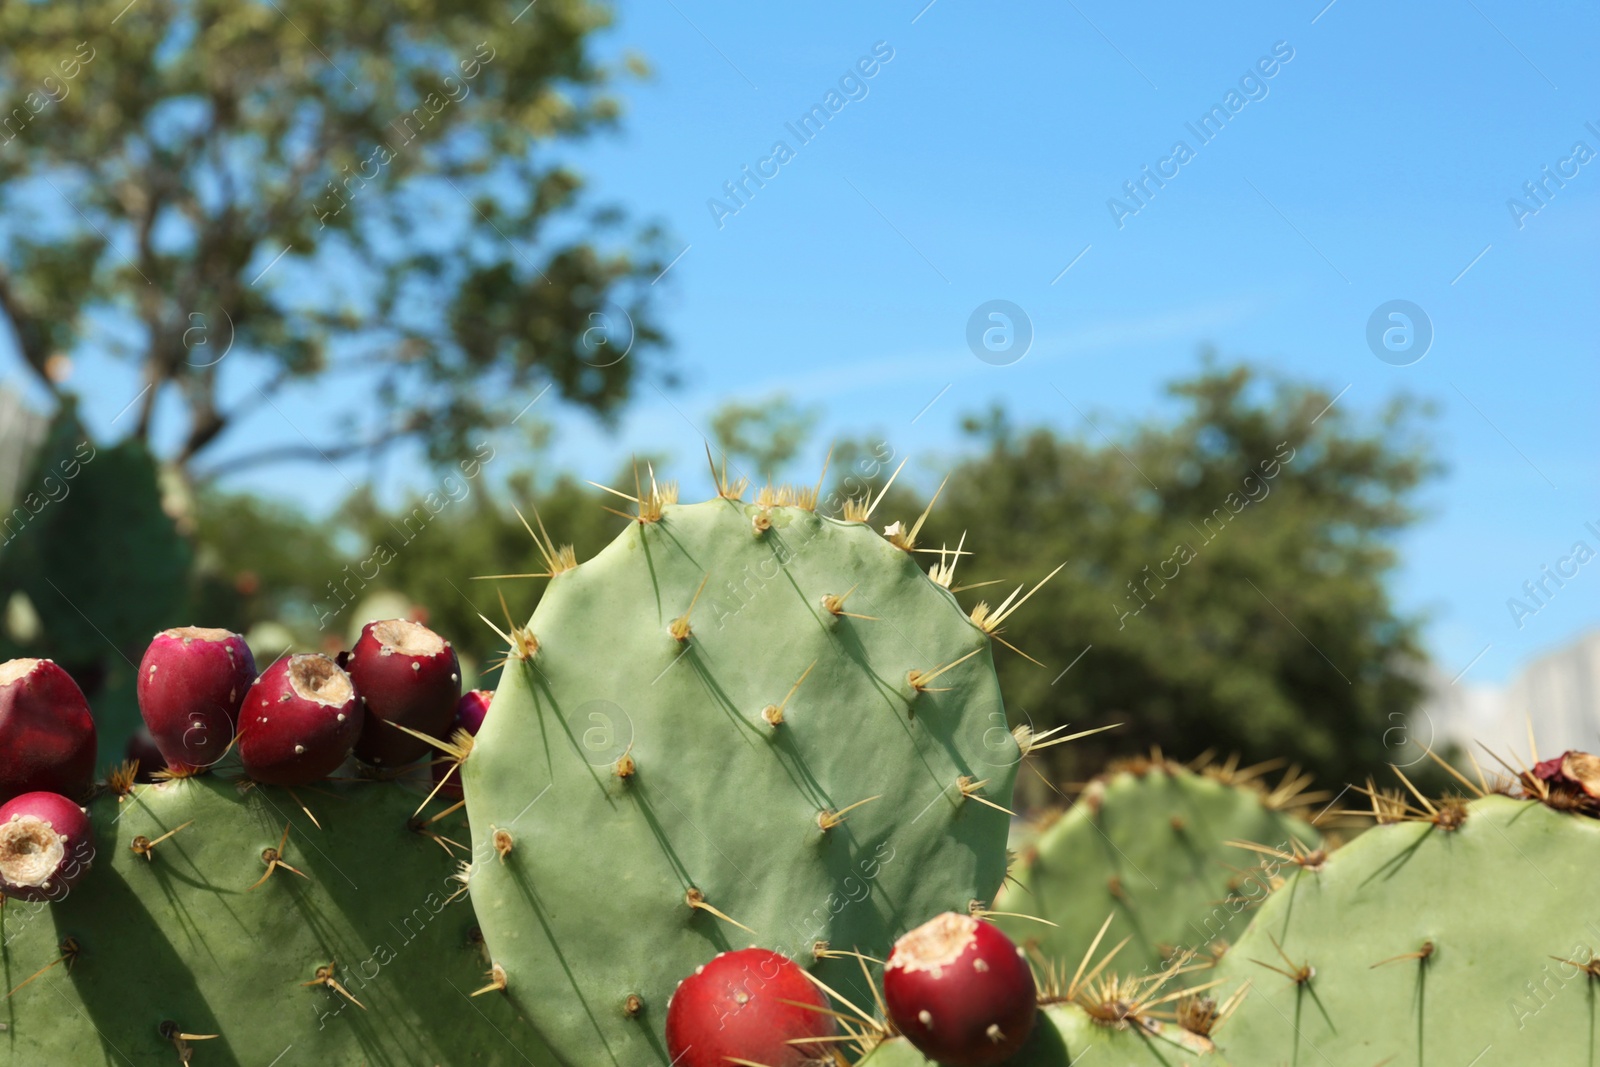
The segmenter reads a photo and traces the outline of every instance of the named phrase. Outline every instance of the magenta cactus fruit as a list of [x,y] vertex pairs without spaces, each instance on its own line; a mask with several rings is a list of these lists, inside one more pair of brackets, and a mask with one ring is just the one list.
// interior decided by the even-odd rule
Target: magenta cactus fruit
[[1543,782],[1553,794],[1589,804],[1600,799],[1600,757],[1570,749],[1560,756],[1537,762],[1531,772],[1532,777]]
[[0,803],[29,792],[48,791],[79,799],[91,785],[96,757],[96,727],[84,694],[68,674],[52,661],[39,659],[15,659],[0,664],[0,796]]
[[[463,694],[457,704],[453,724],[450,732],[453,737],[456,730],[464,730],[475,738],[482,726],[494,694],[488,690],[472,690]],[[440,794],[459,798],[463,796],[458,770],[454,775],[450,773],[454,761],[447,759],[438,759],[432,765],[433,781],[440,786]]]
[[488,713],[494,695],[492,690],[472,690],[463,694],[457,704],[455,714],[454,729],[463,729],[473,736],[477,735]]
[[186,627],[166,630],[155,637],[140,663],[136,693],[141,715],[169,768],[178,774],[205,769],[220,760],[233,739],[241,705],[257,674],[252,653],[242,637],[224,629]]
[[[669,1002],[666,1023],[667,1051],[676,1067],[724,1067],[731,1063],[752,1063],[772,1067],[796,1067],[831,1059],[829,1040],[837,1032],[828,1000],[795,962],[780,954],[758,947],[720,954],[680,983]],[[806,1038],[821,1039],[807,1044]]]
[[241,714],[238,749],[245,772],[256,781],[285,786],[305,785],[326,777],[349,756],[362,730],[364,715],[352,678],[326,655],[304,653],[280,660],[264,671],[247,693]]
[[92,830],[87,811],[68,798],[52,792],[36,791],[17,796],[0,807],[0,895],[27,902],[60,900],[89,869],[94,855]]
[[1008,1060],[1027,1041],[1035,1024],[1037,988],[1031,971],[1016,945],[995,926],[967,915],[946,912],[903,936],[896,944],[884,971],[885,1002],[890,1018],[910,1042],[931,1059],[950,1067],[986,1067]]
[[448,736],[461,692],[460,664],[450,643],[420,623],[396,619],[368,623],[344,663],[364,702],[367,716],[354,752],[361,761],[379,767],[398,767],[413,763],[432,751],[428,743],[389,724],[396,724],[442,740]]

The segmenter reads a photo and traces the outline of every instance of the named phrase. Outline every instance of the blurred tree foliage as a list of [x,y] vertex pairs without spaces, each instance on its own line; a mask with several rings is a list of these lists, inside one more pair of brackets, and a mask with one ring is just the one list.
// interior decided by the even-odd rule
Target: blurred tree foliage
[[[289,385],[327,378],[334,388],[355,373],[371,404],[346,426],[297,413],[306,443],[231,455],[204,474],[280,459],[341,457],[412,438],[440,462],[466,455],[481,428],[500,425],[541,386],[604,416],[623,402],[660,337],[644,294],[661,265],[655,231],[626,232],[618,210],[587,202],[583,180],[552,151],[615,122],[614,70],[594,60],[593,37],[609,23],[610,7],[595,0],[542,0],[520,12],[489,0],[279,0],[264,4],[214,0],[89,0],[0,5],[0,144],[0,206],[0,309],[28,366],[59,396],[72,353],[109,350],[137,365],[147,389],[132,398],[125,424],[139,442],[176,442],[165,457],[184,468]],[[158,416],[175,423],[156,435]]]
[[[964,530],[976,555],[960,564],[956,585],[1006,579],[960,599],[998,602],[1020,583],[1031,585],[1064,561],[1065,568],[1004,625],[1002,636],[1045,666],[1000,648],[996,654],[1012,714],[1039,727],[1125,723],[1124,728],[1052,750],[1062,777],[1092,774],[1109,755],[1161,748],[1184,759],[1208,750],[1258,760],[1285,757],[1315,771],[1322,782],[1356,781],[1420,754],[1402,750],[1406,719],[1421,697],[1418,620],[1397,615],[1385,585],[1397,561],[1393,537],[1417,517],[1413,492],[1439,470],[1419,432],[1424,409],[1401,397],[1367,425],[1348,415],[1326,392],[1237,367],[1208,366],[1198,377],[1168,387],[1182,408],[1178,419],[1144,421],[1109,439],[1014,427],[998,409],[966,424],[981,450],[959,459],[920,541],[954,547]],[[912,519],[923,505],[890,495],[878,517]]]
[[[1356,418],[1321,390],[1264,376],[1248,367],[1208,367],[1169,388],[1178,413],[1149,419],[1104,437],[1014,426],[998,409],[967,423],[974,446],[941,465],[951,476],[918,541],[922,547],[955,546],[965,531],[969,556],[958,567],[956,588],[999,578],[1005,583],[958,594],[963,605],[998,601],[1065,562],[1066,567],[1003,626],[1002,636],[1045,666],[997,646],[996,655],[1012,715],[1039,728],[1125,723],[1122,729],[1049,750],[1052,780],[1073,780],[1097,771],[1107,758],[1160,746],[1174,756],[1237,752],[1250,761],[1286,757],[1314,771],[1322,782],[1361,781],[1390,762],[1413,762],[1402,727],[1421,695],[1418,620],[1397,615],[1385,587],[1396,561],[1393,537],[1417,517],[1413,494],[1438,469],[1419,435],[1424,411],[1402,398],[1371,419]],[[597,491],[566,475],[516,473],[505,490],[461,473],[392,511],[357,495],[323,528],[242,498],[213,499],[202,512],[204,551],[223,585],[249,570],[247,615],[212,620],[239,627],[257,619],[293,617],[309,641],[344,632],[350,617],[337,588],[353,574],[377,574],[349,591],[398,588],[427,609],[431,620],[480,662],[499,655],[502,642],[477,618],[479,612],[503,625],[497,588],[519,622],[531,611],[544,584],[541,580],[472,581],[470,576],[541,571],[543,563],[511,505],[533,521],[533,504],[557,542],[576,542],[580,559],[590,558],[623,527]],[[823,504],[877,493],[903,457],[888,440],[871,438],[839,443]],[[874,526],[916,519],[936,482],[913,489],[909,466],[873,514]],[[745,420],[747,457],[775,446]],[[360,569],[380,544],[392,547],[393,561]],[[609,484],[632,487],[631,467]],[[317,618],[338,611],[321,631]]]
[[758,478],[771,478],[797,456],[813,430],[818,414],[816,410],[799,408],[786,396],[781,394],[765,400],[749,403],[733,401],[722,406],[711,417],[711,430],[720,453],[727,456],[730,472],[739,471],[754,484]]
[[[580,560],[591,557],[615,537],[625,522],[601,509],[598,491],[566,473],[543,479],[525,468],[493,482],[485,472],[497,461],[492,453],[443,474],[432,488],[412,495],[394,507],[382,507],[366,490],[353,494],[327,519],[316,523],[293,510],[243,494],[204,493],[199,507],[201,548],[196,587],[197,616],[244,633],[261,624],[283,625],[299,649],[333,651],[348,647],[350,634],[364,623],[362,604],[379,593],[402,593],[422,619],[455,642],[459,650],[481,666],[499,657],[504,645],[479,615],[506,629],[506,610],[519,625],[532,613],[545,580],[519,576],[487,581],[483,576],[533,574],[546,567],[518,512],[536,531],[542,521],[557,544],[574,544]],[[632,484],[632,466],[611,484]]]

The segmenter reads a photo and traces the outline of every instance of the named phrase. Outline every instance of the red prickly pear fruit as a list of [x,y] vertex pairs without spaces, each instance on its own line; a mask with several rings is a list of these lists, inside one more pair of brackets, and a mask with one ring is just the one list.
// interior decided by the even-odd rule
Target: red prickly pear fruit
[[988,1067],[1012,1057],[1029,1038],[1035,1022],[1037,990],[1032,972],[1015,944],[995,926],[967,915],[946,912],[898,939],[884,972],[885,1003],[890,1018],[912,1044],[931,1059],[949,1067]]
[[675,1067],[726,1067],[731,1062],[744,1061],[774,1067],[795,1067],[829,1058],[831,1044],[824,1039],[814,1044],[792,1043],[798,1039],[834,1037],[836,1030],[829,1003],[797,964],[783,955],[759,947],[721,954],[680,983],[669,1002],[666,1023],[667,1049]]
[[87,812],[70,799],[52,792],[36,791],[17,796],[0,807],[0,895],[27,902],[60,900],[88,870],[94,857],[93,833]]
[[240,707],[257,674],[253,655],[242,637],[224,629],[185,627],[163,631],[154,638],[138,667],[137,696],[141,715],[168,767],[180,773],[205,769],[220,760],[234,737]]
[[472,690],[463,694],[456,706],[453,729],[463,729],[473,736],[477,735],[488,713],[494,694],[492,690]]
[[427,743],[389,724],[393,723],[442,740],[448,736],[461,692],[460,666],[451,644],[423,625],[405,620],[387,620],[368,623],[344,664],[364,702],[367,718],[354,752],[359,760],[378,767],[401,767],[415,762],[433,750]]
[[1580,794],[1592,800],[1600,799],[1600,758],[1580,751],[1570,750],[1560,756],[1538,762],[1533,766],[1532,775],[1550,785],[1553,789],[1571,794]]
[[155,772],[165,770],[167,766],[165,758],[156,744],[148,729],[142,727],[129,737],[124,759],[137,763],[136,781],[143,783],[153,782]]
[[[463,694],[457,704],[451,734],[458,730],[464,730],[476,737],[486,716],[494,693],[488,690],[472,690]],[[442,784],[439,793],[455,798],[464,796],[459,777],[460,772],[449,774],[453,761],[445,759],[434,762],[432,767],[433,779],[436,785]]]
[[96,757],[96,727],[85,696],[70,676],[51,660],[15,659],[0,664],[0,754],[0,803],[29,792],[47,791],[75,798],[83,796],[91,785]]
[[364,715],[353,681],[331,658],[318,654],[299,654],[280,660],[264,671],[247,693],[241,715],[238,750],[245,772],[256,781],[283,786],[307,785],[325,777],[348,758],[362,730]]

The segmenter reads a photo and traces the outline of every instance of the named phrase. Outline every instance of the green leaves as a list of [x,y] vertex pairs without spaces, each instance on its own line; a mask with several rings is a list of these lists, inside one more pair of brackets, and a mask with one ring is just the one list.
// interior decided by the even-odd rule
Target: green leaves
[[[1395,612],[1386,585],[1396,560],[1391,538],[1415,518],[1412,494],[1436,468],[1414,437],[1420,410],[1402,401],[1375,417],[1357,418],[1357,400],[1238,367],[1212,367],[1170,388],[1180,412],[1120,428],[1091,412],[1096,427],[1068,437],[1052,429],[1020,429],[997,416],[972,424],[986,450],[958,461],[921,542],[954,546],[964,531],[975,556],[962,564],[958,584],[1003,578],[1014,584],[1070,561],[1037,603],[1008,626],[1007,639],[1046,664],[1045,670],[1002,652],[998,664],[1013,705],[1028,709],[1036,727],[1126,721],[1129,728],[1062,749],[1061,776],[1075,779],[1115,752],[1140,751],[1153,742],[1178,755],[1238,751],[1251,761],[1283,756],[1315,769],[1322,780],[1346,779],[1401,755],[1384,745],[1385,731],[1413,707],[1419,691],[1413,670],[1421,661],[1415,621]],[[879,511],[888,520],[916,515],[925,502],[898,495],[898,487]]]
[[[358,442],[420,438],[436,457],[457,457],[469,432],[503,424],[545,384],[575,404],[606,414],[622,401],[661,340],[642,286],[661,269],[651,232],[630,233],[620,214],[588,214],[581,177],[549,161],[549,143],[610,125],[617,111],[605,88],[611,73],[590,58],[590,35],[610,21],[609,9],[589,0],[542,0],[519,14],[489,0],[358,3],[348,0],[280,0],[266,5],[197,0],[113,0],[75,5],[21,5],[0,10],[0,98],[21,104],[0,169],[0,199],[35,203],[0,244],[0,303],[42,380],[49,355],[107,342],[87,335],[90,316],[117,324],[108,332],[186,418],[173,458],[185,466],[263,402],[251,389],[237,408],[217,401],[241,380],[271,393],[332,371],[355,371],[372,398],[355,426],[315,441],[330,453]],[[584,339],[600,309],[631,321],[629,356],[599,369],[587,359]],[[188,340],[195,314],[232,341],[225,362],[193,359]],[[553,248],[541,236],[556,222],[578,237]],[[493,396],[493,402],[450,404],[450,394]],[[148,441],[155,427],[143,417],[133,432]]]

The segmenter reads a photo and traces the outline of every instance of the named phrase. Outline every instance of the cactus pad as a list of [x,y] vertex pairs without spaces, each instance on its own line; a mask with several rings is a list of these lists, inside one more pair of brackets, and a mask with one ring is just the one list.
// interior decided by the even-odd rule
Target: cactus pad
[[1294,793],[1294,777],[1286,788],[1271,792],[1224,768],[1199,773],[1167,760],[1140,760],[1092,781],[1077,802],[1023,851],[995,909],[1044,918],[1057,926],[1002,916],[995,921],[1020,944],[1036,945],[1049,961],[1071,968],[1082,958],[1108,915],[1114,916],[1105,944],[1132,938],[1116,959],[1121,971],[1156,974],[1185,949],[1204,955],[1238,937],[1251,920],[1250,906],[1266,893],[1266,883],[1247,874],[1261,857],[1228,841],[1254,842],[1291,852],[1295,841],[1309,850],[1319,844],[1319,834],[1305,822],[1278,809]]
[[1216,976],[1252,986],[1227,1026],[1221,1046],[1233,1062],[1353,1067],[1507,1063],[1590,1064],[1596,1057],[1595,954],[1600,953],[1600,933],[1587,874],[1600,858],[1600,822],[1528,801],[1493,795],[1470,802],[1443,802],[1427,818],[1373,828],[1329,856],[1321,870],[1299,869],[1261,905],[1250,927],[1219,964]]
[[[1099,1067],[1228,1067],[1210,1045],[1210,1041],[1171,1022],[1148,1020],[1142,1024],[1107,1025],[1093,1019],[1077,1004],[1053,1004],[1042,1008],[1028,1043],[1013,1057],[1006,1061],[1005,1067],[1069,1067],[1076,1064]],[[903,1038],[897,1037],[883,1042],[861,1061],[858,1067],[933,1067],[932,1063]]]
[[[553,1060],[511,1006],[495,996],[469,997],[486,982],[482,944],[472,944],[473,914],[463,898],[447,905],[455,865],[437,844],[407,829],[417,797],[395,785],[327,783],[304,795],[323,825],[317,830],[284,791],[262,787],[241,795],[232,783],[210,776],[135,788],[121,800],[105,794],[91,805],[98,856],[89,875],[56,904],[5,904],[0,979],[15,995],[0,1004],[0,1062],[11,1064],[193,1064],[197,1067],[262,1067],[293,1048],[282,1064],[545,1066]],[[270,872],[263,853],[279,846],[286,824],[292,824],[279,868]]]
[[471,896],[508,992],[561,1057],[590,1064],[667,1064],[662,1024],[676,983],[722,951],[754,944],[785,953],[839,989],[863,982],[856,960],[817,959],[824,945],[884,958],[897,935],[941,912],[990,901],[1004,878],[1006,815],[985,803],[1008,805],[1020,748],[1006,731],[988,637],[910,554],[860,523],[827,519],[803,507],[740,503],[730,498],[683,506],[663,502],[652,488],[637,520],[593,560],[558,569],[528,626],[510,635],[513,654],[462,777],[476,840],[494,842],[496,854],[474,864]]

